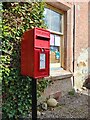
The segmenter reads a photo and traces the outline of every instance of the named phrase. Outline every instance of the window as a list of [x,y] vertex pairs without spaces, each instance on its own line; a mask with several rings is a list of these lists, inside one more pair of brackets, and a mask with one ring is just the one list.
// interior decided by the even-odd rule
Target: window
[[47,8],[46,7],[44,12],[45,18],[45,22],[50,30],[56,31],[57,32],[61,32],[62,34],[62,15],[61,14]]
[[[50,41],[50,62],[55,68],[55,66],[59,67],[61,67],[61,56],[62,58],[61,51],[61,45],[63,33],[63,14],[59,13],[60,12],[54,11],[54,10],[49,8],[45,8],[44,15],[45,16],[44,20],[48,28],[51,32]],[[57,65],[58,63],[58,66]]]

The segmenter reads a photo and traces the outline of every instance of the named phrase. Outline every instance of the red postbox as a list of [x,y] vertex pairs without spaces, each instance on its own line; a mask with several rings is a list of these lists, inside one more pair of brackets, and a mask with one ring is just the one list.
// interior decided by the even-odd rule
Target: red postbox
[[36,78],[40,78],[44,77],[49,76],[49,65],[50,59],[49,61],[50,45],[50,32],[44,29],[40,28],[36,28],[29,30],[24,33],[22,38],[21,45],[21,74],[27,76],[29,76],[36,79]]

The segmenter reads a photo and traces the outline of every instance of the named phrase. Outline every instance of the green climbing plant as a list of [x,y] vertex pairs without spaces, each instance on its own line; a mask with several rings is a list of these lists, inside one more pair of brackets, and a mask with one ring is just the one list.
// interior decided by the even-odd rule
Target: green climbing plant
[[[28,77],[22,76],[20,72],[20,60],[21,52],[20,54],[21,46],[21,38],[23,33],[28,29],[34,28],[35,27],[46,28],[46,26],[43,19],[44,17],[43,13],[44,11],[44,2],[34,2],[30,3],[24,2],[26,3],[20,2],[16,3],[12,2],[13,3],[8,2],[4,2],[3,4],[2,2],[2,15],[3,13],[2,22],[2,43],[1,41],[2,46],[1,65],[0,65],[2,72],[2,100],[3,98],[2,106],[2,110],[3,114],[2,118],[3,120],[7,120],[9,119],[11,120],[18,119],[19,116],[27,116],[30,111],[31,107],[31,79]],[[37,96],[39,97],[41,92],[46,88],[49,82],[47,81],[41,80],[43,81],[38,82],[38,89]]]

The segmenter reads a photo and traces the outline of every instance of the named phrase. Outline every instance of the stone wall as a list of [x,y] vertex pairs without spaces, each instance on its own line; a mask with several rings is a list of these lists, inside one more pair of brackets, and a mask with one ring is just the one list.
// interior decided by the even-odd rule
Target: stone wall
[[75,5],[75,29],[76,27],[75,32],[75,71],[74,69],[75,73],[74,74],[75,88],[82,88],[83,85],[83,81],[84,83],[86,77],[88,76],[88,54],[90,50],[88,47],[88,2],[77,2]]
[[77,59],[77,69],[76,69],[74,74],[75,78],[75,88],[79,88],[78,89],[83,87],[83,82],[84,84],[85,80],[88,76],[89,73],[90,75],[90,69],[89,68],[88,61],[90,58],[90,56],[87,54],[90,52],[90,48],[84,48],[86,49],[82,49],[82,51],[80,53],[78,58]]
[[59,97],[60,100],[60,96],[61,97],[65,95],[69,93],[68,92],[72,90],[72,85],[71,78],[64,78],[66,79],[63,79],[59,80],[61,79],[57,80],[53,80],[52,84],[49,84],[51,85],[47,87],[42,94],[42,95],[38,100],[38,104],[41,102],[46,100],[46,98],[53,97],[56,95],[58,97]]
[[[82,49],[87,48],[88,48],[88,2],[80,2],[82,3],[77,2],[75,6],[75,62],[77,62],[78,57],[79,57],[79,55],[82,51]],[[76,64],[75,67],[77,67],[77,63]]]

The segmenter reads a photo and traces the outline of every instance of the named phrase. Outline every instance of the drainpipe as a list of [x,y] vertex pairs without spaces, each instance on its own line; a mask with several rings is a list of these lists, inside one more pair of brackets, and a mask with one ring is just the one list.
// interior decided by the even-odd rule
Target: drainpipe
[[[75,62],[75,4],[73,7],[73,74],[74,74],[75,64],[74,66]],[[73,87],[74,85],[74,76],[73,77]]]

